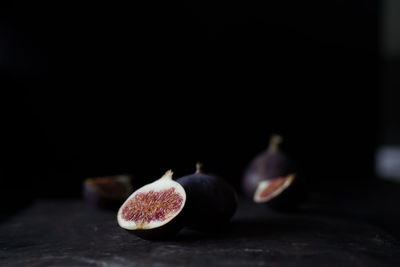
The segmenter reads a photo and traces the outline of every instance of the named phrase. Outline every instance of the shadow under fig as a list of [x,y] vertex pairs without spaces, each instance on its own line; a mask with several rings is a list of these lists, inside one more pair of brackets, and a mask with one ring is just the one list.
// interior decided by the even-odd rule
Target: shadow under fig
[[300,221],[287,218],[271,218],[269,219],[256,220],[248,219],[241,219],[233,220],[230,224],[223,228],[215,231],[202,232],[188,229],[185,229],[176,236],[175,241],[186,242],[197,242],[203,240],[216,240],[239,239],[243,238],[250,239],[248,238],[261,239],[272,239],[283,235],[310,232],[315,228],[308,221]]

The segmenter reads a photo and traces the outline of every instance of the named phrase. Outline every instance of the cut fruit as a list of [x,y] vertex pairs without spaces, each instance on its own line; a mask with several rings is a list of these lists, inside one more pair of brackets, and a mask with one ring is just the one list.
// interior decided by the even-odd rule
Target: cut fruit
[[137,192],[124,206],[121,213],[123,220],[133,222],[136,224],[136,228],[150,228],[159,222],[165,222],[179,211],[182,207],[183,197],[179,193],[175,192],[175,188],[172,188],[155,191],[151,190],[147,192]]
[[118,199],[125,196],[126,197],[131,193],[132,187],[129,183],[130,183],[130,177],[125,175],[121,175],[119,176],[109,176],[93,178],[89,178],[85,180],[85,183],[95,188],[99,193],[105,197],[114,199]]
[[134,231],[139,236],[148,239],[154,239],[171,235],[180,230],[181,226],[173,227],[170,225],[178,222],[177,218],[185,205],[186,199],[186,193],[182,186],[178,183],[172,180],[172,172],[168,171],[164,176],[152,183],[146,185],[135,191],[124,203],[120,208],[118,212],[118,222],[121,227],[125,229]]
[[296,175],[294,174],[290,174],[290,175],[283,177],[276,178],[262,181],[259,183],[253,198],[255,202],[260,203],[264,202],[268,202],[268,201],[282,193],[283,191],[291,185],[294,180]]
[[297,169],[293,161],[284,153],[279,149],[279,146],[283,140],[281,136],[277,135],[272,135],[270,139],[270,143],[268,149],[263,152],[255,157],[250,163],[244,174],[242,184],[244,192],[250,197],[254,197],[254,195],[260,183],[267,180],[269,181],[276,178],[281,177],[285,177],[293,173],[297,173]]
[[251,161],[243,176],[242,184],[243,192],[250,197],[257,203],[264,203],[274,210],[286,212],[298,210],[307,197],[307,187],[305,178],[301,171],[291,158],[285,153],[281,151],[280,146],[283,140],[281,136],[277,135],[271,135],[269,148],[257,156]]
[[117,209],[127,198],[133,191],[132,181],[132,177],[129,175],[118,175],[114,176],[109,176],[90,178],[85,179],[83,186],[83,196],[85,200],[92,204],[102,208],[108,208]]

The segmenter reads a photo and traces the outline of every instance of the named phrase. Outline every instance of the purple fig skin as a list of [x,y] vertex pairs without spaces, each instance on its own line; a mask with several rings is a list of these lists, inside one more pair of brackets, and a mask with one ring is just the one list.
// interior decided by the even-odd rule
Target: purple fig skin
[[123,201],[116,200],[112,200],[102,197],[92,186],[85,183],[84,182],[83,189],[83,197],[86,201],[94,206],[104,209],[116,210],[123,202]]
[[294,163],[286,154],[279,150],[279,145],[282,140],[280,136],[274,134],[271,138],[269,148],[257,156],[251,161],[243,176],[242,184],[243,192],[252,199],[260,182],[281,177],[285,177],[291,174],[296,174],[295,178],[291,184],[281,193],[267,202],[266,203],[268,206],[276,210],[283,211],[291,211],[296,210],[305,198],[305,191],[304,180],[298,173],[297,168]]
[[192,229],[201,231],[210,232],[216,231],[221,229],[227,225],[235,213],[237,208],[237,202],[238,200],[236,191],[231,185],[221,178],[217,176],[202,173],[200,164],[197,164],[197,169],[196,173],[182,177],[176,180],[179,183],[183,186],[186,192],[186,205],[183,212],[185,226]]

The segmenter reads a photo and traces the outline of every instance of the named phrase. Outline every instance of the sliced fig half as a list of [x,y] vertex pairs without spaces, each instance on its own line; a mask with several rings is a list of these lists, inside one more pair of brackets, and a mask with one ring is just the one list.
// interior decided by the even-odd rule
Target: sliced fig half
[[292,211],[297,209],[306,198],[305,181],[303,175],[299,175],[299,171],[296,165],[288,155],[280,150],[280,144],[284,139],[278,135],[271,135],[270,142],[268,149],[256,156],[250,163],[244,174],[243,181],[243,191],[257,203],[265,203],[272,208],[281,211]]
[[172,180],[173,171],[167,171],[164,176],[157,180],[140,188],[130,195],[120,208],[117,216],[120,227],[131,231],[138,236],[145,239],[164,239],[174,236],[184,226],[179,216],[186,202],[186,193],[183,187],[178,183]]
[[295,174],[291,174],[284,177],[280,177],[273,179],[261,181],[258,185],[255,193],[253,199],[255,202],[260,203],[267,202],[280,194],[290,186],[294,180],[296,176]]
[[83,185],[83,196],[86,201],[96,206],[103,208],[118,209],[121,205],[133,191],[132,181],[132,177],[129,175],[116,175],[114,176],[108,176],[88,178],[84,180]]

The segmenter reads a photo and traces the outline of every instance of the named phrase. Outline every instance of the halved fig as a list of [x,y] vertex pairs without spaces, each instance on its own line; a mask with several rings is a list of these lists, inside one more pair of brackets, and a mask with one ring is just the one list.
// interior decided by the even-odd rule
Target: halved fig
[[85,179],[83,183],[83,196],[85,200],[94,205],[103,208],[118,209],[121,205],[133,191],[132,181],[132,177],[129,175],[116,175],[114,176],[108,176],[89,178]]
[[284,177],[279,177],[274,179],[266,180],[259,182],[258,186],[254,195],[253,200],[258,203],[260,203],[267,202],[280,194],[290,186],[294,180],[296,175],[295,174],[291,174]]
[[183,225],[180,214],[186,202],[186,194],[184,188],[178,183],[172,180],[173,171],[167,171],[164,176],[152,183],[146,185],[140,188],[130,195],[120,208],[117,215],[118,223],[121,227],[132,232],[138,236],[145,239],[165,239],[173,236],[183,228]]
[[296,210],[305,199],[306,194],[304,184],[304,179],[300,177],[298,170],[292,159],[288,157],[285,153],[280,150],[279,146],[282,141],[282,137],[278,135],[271,135],[270,142],[268,149],[255,157],[248,167],[244,174],[243,181],[243,191],[257,203],[265,203],[272,208],[278,210],[285,211]]

